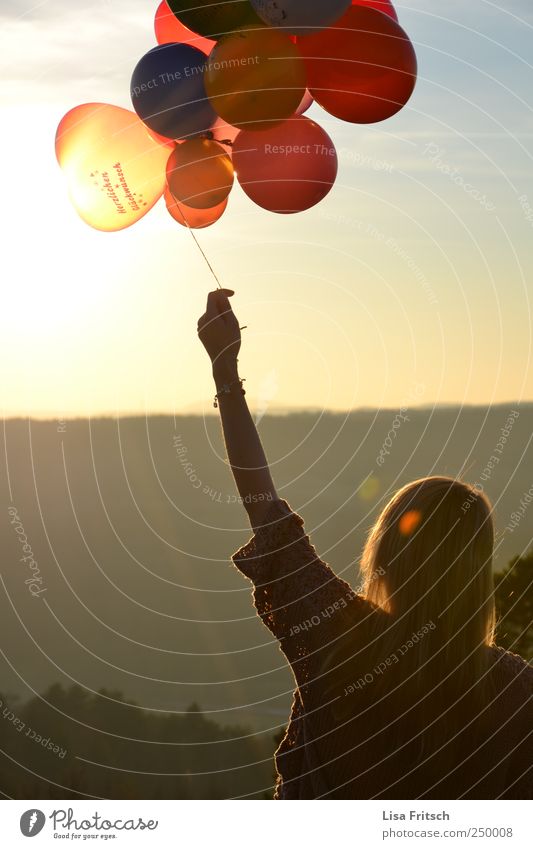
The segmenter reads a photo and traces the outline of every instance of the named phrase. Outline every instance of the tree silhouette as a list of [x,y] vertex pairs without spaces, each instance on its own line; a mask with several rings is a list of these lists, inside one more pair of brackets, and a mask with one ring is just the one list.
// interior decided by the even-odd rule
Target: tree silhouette
[[[95,696],[76,685],[67,689],[55,683],[42,695],[17,706],[1,693],[0,723],[0,791],[13,798],[83,798],[89,795],[104,798],[128,799],[173,798],[209,799],[238,797],[263,798],[271,795],[274,742],[271,736],[240,726],[223,726],[205,717],[197,703],[181,714],[149,712],[126,700],[121,693],[103,689]],[[16,716],[18,727],[12,719],[11,714]]]

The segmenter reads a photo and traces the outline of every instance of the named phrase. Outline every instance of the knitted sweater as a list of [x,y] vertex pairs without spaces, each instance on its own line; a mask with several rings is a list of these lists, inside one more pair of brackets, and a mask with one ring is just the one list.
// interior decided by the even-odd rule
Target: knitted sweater
[[[318,557],[303,528],[303,520],[281,499],[271,504],[262,527],[232,558],[236,566],[254,585],[254,602],[259,616],[280,644],[280,648],[292,668],[296,685],[288,728],[275,756],[277,777],[274,799],[357,798],[433,798],[524,799],[533,796],[533,668],[518,656],[496,647],[487,647],[492,697],[473,719],[471,713],[450,741],[445,739],[441,751],[425,752],[422,745],[424,722],[431,722],[432,716],[412,723],[392,696],[389,704],[372,705],[372,688],[355,700],[353,715],[340,719],[324,682],[324,659],[341,635],[348,636],[354,647],[368,639],[364,624],[375,609],[343,581]],[[446,715],[437,718],[446,729]]]

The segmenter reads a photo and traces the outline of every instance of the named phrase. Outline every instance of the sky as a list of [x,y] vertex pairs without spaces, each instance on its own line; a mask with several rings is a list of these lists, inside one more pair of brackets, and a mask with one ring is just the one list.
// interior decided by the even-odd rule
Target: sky
[[[337,147],[340,168],[336,185],[323,203],[300,215],[282,216],[260,210],[235,186],[224,219],[197,236],[223,284],[235,290],[234,307],[245,329],[240,364],[253,409],[394,407],[445,403],[480,404],[533,400],[531,302],[533,219],[533,68],[531,62],[533,8],[530,0],[506,0],[505,5],[487,0],[408,0],[396,4],[400,22],[415,44],[419,63],[418,87],[404,111],[384,123],[364,126],[341,123],[315,105],[309,114],[325,128]],[[211,410],[213,390],[209,362],[196,337],[196,323],[214,281],[189,233],[170,218],[162,201],[131,229],[112,234],[96,232],[83,223],[69,203],[64,178],[54,158],[54,129],[67,109],[92,100],[130,108],[129,81],[138,59],[154,45],[153,20],[157,4],[151,0],[4,0],[0,12],[3,131],[0,138],[3,186],[0,360],[3,415],[68,416]]]

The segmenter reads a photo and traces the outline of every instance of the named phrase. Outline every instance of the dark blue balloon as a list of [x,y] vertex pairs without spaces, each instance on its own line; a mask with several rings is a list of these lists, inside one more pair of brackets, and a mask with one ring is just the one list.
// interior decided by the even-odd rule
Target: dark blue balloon
[[131,83],[131,96],[134,109],[148,127],[161,135],[171,139],[187,138],[210,129],[217,117],[206,94],[204,86],[203,71],[207,61],[206,54],[189,44],[170,43],[158,46],[144,55],[137,65],[133,73]]

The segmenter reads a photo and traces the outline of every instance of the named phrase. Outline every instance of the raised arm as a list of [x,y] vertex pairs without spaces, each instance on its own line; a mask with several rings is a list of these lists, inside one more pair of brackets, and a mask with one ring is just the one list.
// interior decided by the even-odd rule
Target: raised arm
[[241,335],[238,321],[228,299],[234,292],[224,289],[211,292],[208,297],[206,311],[198,321],[198,334],[211,360],[212,368],[227,454],[238,490],[249,517],[250,523],[255,530],[261,525],[270,504],[277,496],[261,441],[247,404],[238,371],[238,356],[241,345]]

